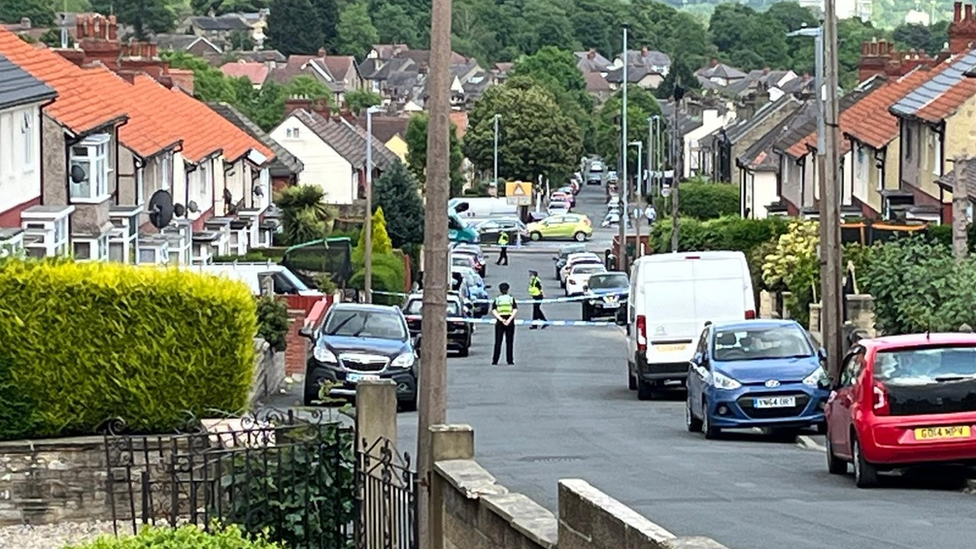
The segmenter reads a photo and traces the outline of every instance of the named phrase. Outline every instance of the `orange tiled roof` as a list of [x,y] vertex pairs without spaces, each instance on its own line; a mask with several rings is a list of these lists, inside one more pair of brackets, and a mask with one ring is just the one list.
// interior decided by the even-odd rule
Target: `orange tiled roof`
[[179,135],[183,140],[182,154],[187,160],[196,163],[221,150],[229,161],[235,161],[248,153],[252,148],[271,160],[275,154],[260,142],[212,110],[205,104],[177,89],[169,89],[161,85],[149,76],[139,74],[134,81],[135,93],[143,97],[160,115],[173,135]]
[[220,67],[221,72],[226,76],[234,78],[246,77],[255,85],[262,85],[267,78],[270,70],[266,64],[254,62],[239,62],[230,62],[225,64]]
[[42,47],[35,47],[25,42],[12,32],[0,28],[0,52],[11,61],[58,92],[58,97],[52,104],[44,108],[45,113],[76,134],[82,134],[126,117],[126,110],[110,91],[114,84],[104,74],[85,71],[52,50]]
[[903,98],[905,94],[914,89],[923,82],[931,78],[941,71],[941,67],[933,69],[923,69],[916,70],[901,78],[893,81],[875,91],[842,115],[841,129],[844,133],[876,149],[883,147],[899,134],[899,119],[889,112],[890,107]]

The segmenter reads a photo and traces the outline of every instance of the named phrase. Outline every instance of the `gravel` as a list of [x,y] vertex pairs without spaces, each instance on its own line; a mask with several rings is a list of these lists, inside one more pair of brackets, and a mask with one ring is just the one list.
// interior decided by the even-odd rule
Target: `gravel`
[[[11,526],[0,528],[0,549],[61,549],[69,544],[77,544],[90,541],[102,535],[113,535],[112,521],[74,522],[68,522],[33,526],[29,525]],[[120,521],[118,527],[121,534],[131,533],[131,523]]]

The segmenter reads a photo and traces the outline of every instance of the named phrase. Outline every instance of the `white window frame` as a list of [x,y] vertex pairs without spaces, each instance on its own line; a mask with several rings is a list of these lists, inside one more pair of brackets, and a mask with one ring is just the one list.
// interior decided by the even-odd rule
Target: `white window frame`
[[[110,198],[109,178],[113,170],[109,165],[109,154],[110,136],[106,134],[99,134],[88,137],[78,144],[71,147],[68,178],[69,179],[70,199],[72,203],[93,204],[102,203]],[[83,184],[76,184],[70,181],[70,166],[76,163],[82,163],[87,164],[89,177],[87,183],[88,195],[79,194]],[[85,149],[87,154],[83,157],[75,157],[75,150]]]
[[[74,238],[72,241],[72,256],[75,261],[82,262],[97,261],[99,252],[97,239],[93,238]],[[86,258],[80,258],[76,256],[75,246],[79,244],[86,244],[89,248],[89,256]]]
[[212,160],[209,158],[200,163],[199,168],[198,167],[200,186],[199,193],[199,199],[204,202],[206,202],[210,195],[210,190],[213,186],[213,181],[211,177],[212,169]]
[[934,175],[939,176],[941,175],[942,159],[942,141],[940,133],[930,129],[931,140],[930,141],[930,145],[933,149],[931,157],[933,161],[932,171]]
[[145,169],[145,163],[136,168],[135,175],[135,183],[136,187],[135,198],[136,205],[143,205],[145,202],[145,185],[144,187],[145,179],[144,175]]
[[174,155],[170,152],[165,152],[160,159],[161,169],[161,176],[160,189],[169,191],[172,183]]
[[23,170],[26,174],[34,170],[34,114],[33,110],[28,110],[23,113],[22,125],[21,130],[23,142]]
[[24,233],[23,232],[6,239],[0,241],[0,258],[12,256],[20,256],[25,252],[24,247]]

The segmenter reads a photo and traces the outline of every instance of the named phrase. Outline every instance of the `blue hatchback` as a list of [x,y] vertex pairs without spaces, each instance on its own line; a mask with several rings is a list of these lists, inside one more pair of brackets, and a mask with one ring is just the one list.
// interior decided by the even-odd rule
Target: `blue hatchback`
[[711,324],[704,329],[689,368],[686,422],[689,432],[704,432],[706,438],[716,438],[723,429],[738,429],[755,427],[793,429],[816,427],[822,430],[824,423],[824,408],[830,392],[819,387],[818,382],[826,376],[822,365],[823,351],[816,347],[809,335],[797,322],[789,320],[752,320]]

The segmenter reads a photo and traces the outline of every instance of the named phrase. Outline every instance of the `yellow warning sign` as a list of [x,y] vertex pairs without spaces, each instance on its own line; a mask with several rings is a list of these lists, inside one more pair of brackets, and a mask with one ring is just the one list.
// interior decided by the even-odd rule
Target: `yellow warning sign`
[[506,192],[507,204],[512,205],[527,206],[532,204],[532,182],[517,182],[506,182]]

